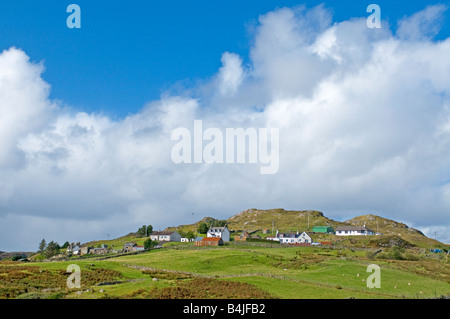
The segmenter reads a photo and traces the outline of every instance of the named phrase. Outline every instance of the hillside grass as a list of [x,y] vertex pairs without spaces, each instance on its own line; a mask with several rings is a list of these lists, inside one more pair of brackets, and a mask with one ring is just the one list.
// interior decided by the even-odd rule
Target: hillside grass
[[[436,294],[449,294],[449,279],[447,275],[444,280],[437,280],[428,276],[419,275],[410,269],[406,271],[384,260],[365,258],[365,251],[357,251],[325,250],[313,247],[273,248],[260,248],[240,246],[232,247],[228,246],[220,249],[171,251],[161,251],[139,256],[122,257],[118,259],[140,266],[147,266],[160,269],[191,272],[199,275],[224,277],[233,276],[242,276],[239,280],[245,282],[247,277],[260,277],[273,276],[284,277],[283,281],[292,281],[320,287],[320,290],[348,290],[376,296],[387,297],[432,297]],[[378,263],[382,269],[382,288],[374,290],[366,287],[367,266],[372,263]],[[448,262],[440,261],[435,261],[441,267],[448,270]],[[278,291],[274,288],[270,288],[269,292],[279,296],[285,288]],[[292,292],[298,298],[302,298],[302,294]],[[313,298],[321,297],[316,293]],[[418,267],[421,262],[416,262]],[[346,257],[340,256],[344,253]]]
[[[22,263],[18,262],[0,263],[0,298],[138,298],[234,298],[324,298],[430,298],[450,295],[450,270],[447,257],[435,258],[424,254],[416,261],[369,258],[366,250],[344,249],[320,247],[267,247],[256,244],[230,244],[219,247],[196,247],[189,243],[177,243],[158,249],[136,255],[123,256],[105,260],[85,259],[61,262]],[[80,266],[82,275],[82,289],[69,289],[65,286],[68,275],[65,271],[72,262]],[[381,268],[381,289],[367,288],[365,279],[370,275],[366,271],[368,264],[377,263]],[[211,293],[206,295],[203,287],[210,287]],[[110,285],[97,286],[102,282]],[[415,254],[421,254],[416,249]],[[212,287],[222,287],[216,290]]]

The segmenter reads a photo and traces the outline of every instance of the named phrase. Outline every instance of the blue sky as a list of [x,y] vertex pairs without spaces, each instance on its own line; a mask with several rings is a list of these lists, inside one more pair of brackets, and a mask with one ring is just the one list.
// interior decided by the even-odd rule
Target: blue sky
[[[127,234],[144,224],[152,224],[157,229],[183,224],[208,216],[223,219],[250,208],[312,209],[322,211],[327,217],[343,221],[359,215],[373,214],[403,222],[443,241],[450,242],[450,52],[449,1],[373,1],[381,7],[382,29],[371,29],[366,26],[367,1],[307,1],[272,0],[250,1],[72,1],[81,7],[81,29],[69,29],[66,25],[68,0],[49,1],[1,0],[0,5],[0,250],[34,250],[43,237],[47,240],[84,242]],[[279,130],[279,170],[270,175],[260,174],[260,163],[228,164],[177,164],[171,156],[174,145],[171,135],[178,128],[192,129],[195,120],[203,120],[203,128],[275,128]]]
[[[137,112],[147,102],[158,99],[163,92],[174,91],[195,85],[199,81],[208,80],[221,65],[220,58],[223,52],[228,51],[239,54],[247,63],[253,28],[260,15],[280,7],[292,7],[303,3],[309,8],[322,3],[333,12],[333,21],[338,22],[354,17],[367,17],[366,7],[374,1],[301,1],[279,0],[243,1],[232,0],[224,1],[199,0],[191,1],[160,1],[134,0],[130,2],[97,0],[55,1],[1,0],[0,5],[0,50],[15,46],[22,49],[36,62],[44,61],[46,69],[42,77],[52,86],[51,98],[61,100],[72,108],[89,112],[101,112],[118,118]],[[377,1],[381,8],[382,19],[391,22],[391,27],[395,28],[397,19],[421,10],[428,5],[430,1]],[[66,7],[72,3],[78,4],[82,11],[82,28],[77,30],[66,28]],[[438,37],[445,38],[450,32],[446,22]]]

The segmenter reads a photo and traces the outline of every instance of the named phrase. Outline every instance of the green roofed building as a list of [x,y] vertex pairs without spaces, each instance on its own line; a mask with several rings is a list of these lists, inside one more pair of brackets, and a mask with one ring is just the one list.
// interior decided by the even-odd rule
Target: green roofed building
[[333,227],[327,226],[314,226],[312,230],[313,232],[324,233],[334,233],[334,231]]

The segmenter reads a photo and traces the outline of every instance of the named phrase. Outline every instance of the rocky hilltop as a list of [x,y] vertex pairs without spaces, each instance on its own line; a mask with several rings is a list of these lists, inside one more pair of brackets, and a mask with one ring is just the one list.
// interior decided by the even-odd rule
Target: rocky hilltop
[[286,210],[281,208],[264,210],[252,208],[243,211],[231,217],[227,221],[230,229],[239,230],[253,231],[257,229],[278,229],[284,231],[302,231],[310,229],[314,226],[329,226],[336,227],[344,224],[344,223],[333,220],[324,216],[323,212],[312,210],[303,210],[299,211],[291,210]]
[[384,235],[400,237],[403,240],[414,244],[420,246],[431,246],[441,244],[441,243],[424,235],[421,231],[411,227],[403,223],[371,214],[354,217],[344,222],[351,225],[364,225],[369,228],[376,232],[380,233]]
[[[407,247],[411,246],[426,247],[442,246],[443,244],[426,236],[419,230],[413,228],[403,223],[371,214],[358,216],[345,221],[337,221],[327,217],[322,212],[314,210],[286,210],[282,208],[268,209],[249,208],[236,214],[226,220],[228,228],[234,233],[238,233],[245,231],[252,233],[261,232],[268,228],[269,234],[278,230],[282,232],[294,232],[311,231],[314,226],[330,226],[334,228],[347,225],[362,226],[364,225],[374,231],[384,236],[370,236],[370,238],[356,238],[357,236],[346,237],[331,235],[323,239],[332,240],[338,242],[348,242],[348,245],[358,245],[389,246],[397,245]],[[174,227],[167,227],[166,230],[176,230],[181,232],[185,232],[190,230],[195,232],[200,223],[209,223],[215,220],[213,217],[206,217],[192,224],[181,225]]]

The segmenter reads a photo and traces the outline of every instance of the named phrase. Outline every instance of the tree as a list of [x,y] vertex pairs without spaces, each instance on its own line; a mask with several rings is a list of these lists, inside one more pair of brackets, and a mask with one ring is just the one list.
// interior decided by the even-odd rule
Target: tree
[[405,259],[403,255],[404,251],[404,249],[398,246],[394,246],[392,247],[391,247],[389,252],[392,259],[400,260],[404,260]]
[[138,229],[137,233],[138,237],[144,237],[146,234],[146,225],[144,225]]
[[201,234],[206,234],[208,232],[209,228],[207,224],[205,223],[201,223],[198,227],[197,231]]
[[212,227],[224,227],[226,225],[227,221],[225,220],[212,220],[209,222],[209,226]]
[[50,242],[49,242],[44,252],[45,257],[48,258],[52,257],[58,254],[59,254],[60,247],[58,243],[53,241],[52,241]]
[[190,240],[195,238],[195,233],[194,235],[193,231],[188,231],[185,235],[185,237],[189,239]]
[[216,220],[214,223],[214,227],[224,227],[227,223],[227,221],[225,220]]
[[68,241],[66,241],[61,248],[65,249],[70,245]]
[[42,240],[39,245],[38,251],[39,253],[43,253],[46,248],[46,243],[45,239],[42,239]]
[[153,231],[153,226],[152,225],[148,225],[147,228],[147,236],[149,236]]
[[153,226],[151,225],[145,226],[147,225],[144,225],[138,229],[137,233],[138,237],[148,237],[153,231]]
[[144,248],[147,249],[155,247],[158,243],[157,241],[154,241],[149,238],[146,240],[145,240],[144,244]]

